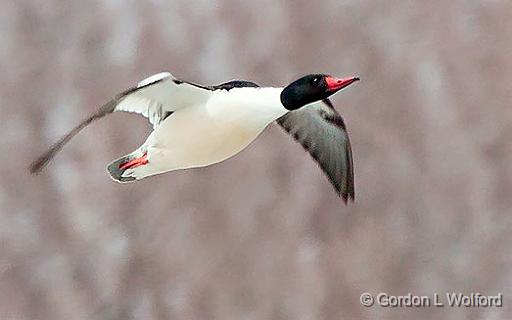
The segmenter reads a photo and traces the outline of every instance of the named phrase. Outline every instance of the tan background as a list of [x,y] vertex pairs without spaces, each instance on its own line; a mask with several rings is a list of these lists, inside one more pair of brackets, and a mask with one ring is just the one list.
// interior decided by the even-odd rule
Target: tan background
[[[0,319],[470,319],[512,319],[512,142],[512,1],[348,1],[118,1],[2,0],[0,4],[0,289]],[[356,171],[356,204],[344,206],[311,158],[276,126],[270,127],[255,143],[236,157],[212,167],[166,174],[127,186],[110,182],[104,165],[142,143],[150,129],[144,118],[120,113],[92,125],[74,140],[43,174],[33,179],[26,170],[30,161],[71,127],[113,95],[149,75],[164,70],[201,84],[213,84],[234,78],[253,80],[263,85],[283,85],[305,73],[322,72],[340,76],[359,75],[364,80],[333,98],[351,133]],[[504,293],[504,308],[428,308],[422,309],[361,307],[358,296],[364,291],[398,295],[455,292]]]

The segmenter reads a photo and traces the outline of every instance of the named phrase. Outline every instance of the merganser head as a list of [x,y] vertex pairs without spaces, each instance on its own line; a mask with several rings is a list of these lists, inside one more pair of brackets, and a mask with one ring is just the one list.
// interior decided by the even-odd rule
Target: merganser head
[[280,97],[282,105],[288,110],[296,110],[310,103],[325,99],[344,88],[355,82],[361,80],[357,77],[341,78],[335,78],[329,75],[319,74],[310,74],[312,75],[307,75],[293,82],[283,89]]

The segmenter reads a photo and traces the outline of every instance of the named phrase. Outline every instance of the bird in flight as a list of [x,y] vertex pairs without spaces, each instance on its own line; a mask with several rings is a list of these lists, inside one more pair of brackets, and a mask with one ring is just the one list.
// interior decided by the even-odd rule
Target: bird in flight
[[31,164],[30,170],[34,175],[40,172],[71,138],[92,122],[116,111],[134,112],[148,118],[154,129],[143,144],[134,151],[110,163],[106,168],[113,180],[122,183],[137,181],[146,177],[174,170],[208,166],[232,157],[244,149],[271,123],[275,121],[308,151],[329,179],[338,194],[346,203],[354,198],[354,179],[352,153],[349,137],[343,120],[327,98],[360,79],[356,77],[340,78],[322,74],[312,74],[304,76],[284,87],[261,87],[253,82],[237,80],[211,86],[205,86],[178,79],[166,71],[143,80],[136,86],[118,94],[70,131]]

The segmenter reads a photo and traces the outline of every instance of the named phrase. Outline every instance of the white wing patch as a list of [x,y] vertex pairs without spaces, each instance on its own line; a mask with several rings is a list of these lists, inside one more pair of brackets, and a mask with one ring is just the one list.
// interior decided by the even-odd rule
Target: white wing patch
[[162,72],[144,79],[138,83],[136,88],[129,91],[119,99],[114,111],[119,111],[132,112],[140,114],[147,118],[155,129],[169,114],[180,109],[206,102],[211,95],[211,91],[193,84],[179,80],[174,77],[168,72]]
[[131,95],[123,99],[116,107],[116,111],[134,112],[146,117],[153,126],[154,129],[163,121],[170,111],[165,111],[166,109],[162,104],[155,100],[150,99],[142,96],[135,95]]

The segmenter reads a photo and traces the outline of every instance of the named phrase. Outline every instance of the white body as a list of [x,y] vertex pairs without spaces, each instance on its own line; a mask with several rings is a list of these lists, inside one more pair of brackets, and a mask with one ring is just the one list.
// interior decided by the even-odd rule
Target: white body
[[280,94],[283,88],[259,88],[246,87],[215,91],[205,103],[201,103],[177,110],[156,127],[144,144],[136,152],[141,155],[147,152],[148,165],[126,170],[123,176],[132,176],[138,179],[148,176],[173,170],[205,166],[222,161],[237,154],[246,147],[263,131],[266,126],[287,112],[280,101]]

